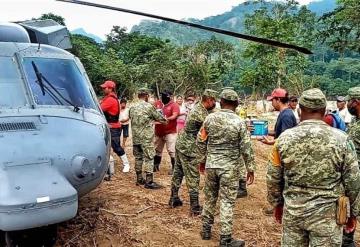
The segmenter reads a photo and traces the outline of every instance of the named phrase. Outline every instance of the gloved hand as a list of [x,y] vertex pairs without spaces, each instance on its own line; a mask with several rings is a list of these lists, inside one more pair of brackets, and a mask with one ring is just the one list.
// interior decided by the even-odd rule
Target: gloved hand
[[355,231],[357,223],[357,220],[355,216],[351,216],[348,220],[345,226],[344,227],[345,232],[348,233],[353,233],[351,232]]
[[280,224],[282,224],[283,209],[283,205],[279,205],[275,207],[274,210],[274,217],[276,222]]
[[200,163],[199,166],[199,172],[202,174],[206,173],[205,172],[205,163]]

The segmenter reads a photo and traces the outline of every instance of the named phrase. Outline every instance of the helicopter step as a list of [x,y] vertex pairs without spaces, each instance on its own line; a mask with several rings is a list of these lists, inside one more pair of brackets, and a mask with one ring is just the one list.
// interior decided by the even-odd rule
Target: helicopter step
[[77,192],[64,176],[52,165],[50,161],[43,160],[26,164],[18,164],[14,163],[6,164],[0,172],[0,186],[2,189],[0,193],[0,230],[5,231],[15,231],[45,226],[58,223],[72,218],[76,215],[78,206],[78,197]]

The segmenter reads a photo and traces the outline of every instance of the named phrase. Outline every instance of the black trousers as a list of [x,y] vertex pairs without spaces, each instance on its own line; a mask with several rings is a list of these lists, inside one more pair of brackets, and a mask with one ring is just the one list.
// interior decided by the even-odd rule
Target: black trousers
[[110,128],[111,136],[111,146],[114,152],[119,156],[123,156],[125,153],[124,149],[122,148],[120,144],[121,128]]

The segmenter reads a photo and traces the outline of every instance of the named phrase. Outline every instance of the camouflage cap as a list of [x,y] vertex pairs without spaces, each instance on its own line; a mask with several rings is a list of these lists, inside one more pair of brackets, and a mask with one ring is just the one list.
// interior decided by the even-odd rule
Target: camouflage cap
[[149,94],[150,93],[150,89],[143,87],[144,88],[139,88],[138,91],[139,94],[147,94],[145,93]]
[[209,89],[205,89],[202,95],[202,96],[213,97],[213,98],[217,98],[218,94],[218,92],[214,90]]
[[238,95],[234,90],[230,89],[225,89],[221,92],[220,97],[220,98],[231,101],[237,101],[239,97],[238,96]]
[[348,94],[345,98],[346,101],[353,99],[360,99],[360,86],[356,87],[353,87],[348,90]]
[[327,103],[326,102],[326,98],[324,94],[320,89],[316,88],[312,88],[303,92],[300,98],[299,103],[300,105],[310,109],[317,109],[326,108]]

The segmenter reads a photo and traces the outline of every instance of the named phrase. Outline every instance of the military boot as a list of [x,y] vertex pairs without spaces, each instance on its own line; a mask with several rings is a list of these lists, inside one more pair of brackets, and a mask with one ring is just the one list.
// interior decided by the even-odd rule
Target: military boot
[[171,157],[171,169],[169,170],[168,175],[173,175],[175,164],[175,158]]
[[211,225],[207,224],[203,224],[203,227],[201,233],[200,233],[202,240],[210,240],[211,238]]
[[244,179],[240,179],[239,181],[239,185],[237,194],[237,198],[242,198],[247,197],[247,193],[246,182]]
[[351,233],[346,233],[344,230],[343,234],[342,243],[342,247],[355,247],[354,235],[355,231],[354,231]]
[[159,189],[163,187],[163,186],[160,185],[153,181],[153,174],[151,173],[146,173],[146,178],[144,187],[147,189]]
[[142,175],[142,172],[138,172],[137,170],[136,174],[137,178],[136,183],[137,186],[142,185],[146,184],[145,183],[145,181]]
[[154,158],[154,166],[153,170],[154,172],[158,172],[160,169],[160,167],[159,169],[162,157],[157,155],[155,155]]
[[197,192],[191,192],[189,193],[190,199],[190,213],[192,216],[196,216],[201,214],[202,210],[202,208],[199,204],[199,193]]
[[220,235],[220,247],[245,247],[245,241],[241,240],[237,240],[232,238],[231,235]]
[[182,206],[183,204],[178,195],[178,189],[173,186],[172,185],[171,192],[171,196],[169,202],[169,206],[172,208],[179,207],[177,206]]

